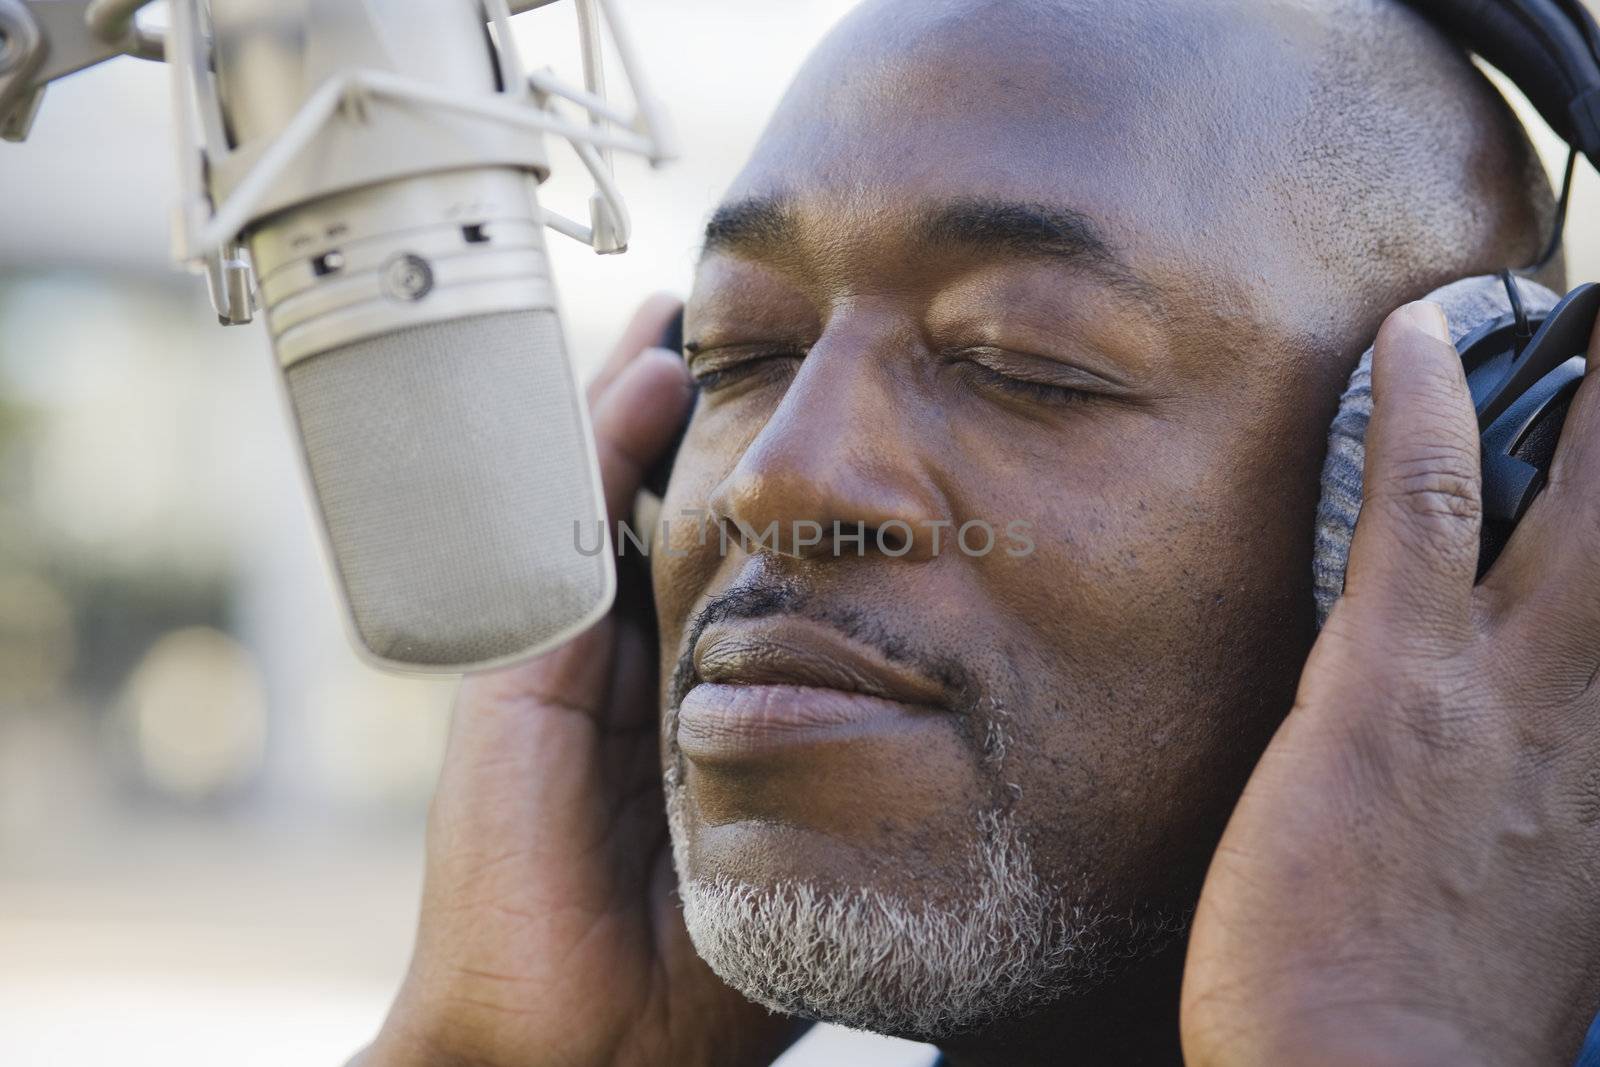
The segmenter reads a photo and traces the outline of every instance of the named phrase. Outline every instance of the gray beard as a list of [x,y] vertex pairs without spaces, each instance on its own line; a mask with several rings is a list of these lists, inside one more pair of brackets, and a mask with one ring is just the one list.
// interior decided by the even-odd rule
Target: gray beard
[[709,881],[685,877],[686,837],[678,776],[668,772],[669,822],[686,926],[698,953],[730,987],[773,1011],[916,1040],[938,1040],[1030,1014],[1052,1002],[1091,990],[1131,961],[1154,951],[1184,929],[1184,916],[1163,913],[1137,917],[1112,914],[1087,902],[1087,894],[1069,894],[1045,884],[1034,870],[1031,853],[1009,817],[992,813],[980,819],[979,842],[963,866],[970,895],[960,907],[910,901],[869,888],[826,891],[806,880],[759,887],[724,879]]

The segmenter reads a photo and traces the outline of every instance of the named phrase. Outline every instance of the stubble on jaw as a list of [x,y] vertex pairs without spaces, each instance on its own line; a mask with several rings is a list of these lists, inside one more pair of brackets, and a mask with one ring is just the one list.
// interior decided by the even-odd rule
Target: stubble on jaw
[[1186,929],[1186,914],[1121,915],[1095,903],[1093,894],[1049,885],[1038,874],[1023,836],[1010,816],[992,812],[979,817],[976,846],[958,867],[971,889],[958,905],[913,900],[865,887],[827,890],[803,879],[759,887],[723,878],[709,880],[688,878],[683,865],[687,847],[682,804],[669,800],[669,820],[685,923],[698,953],[729,986],[773,1011],[916,1040],[941,1040],[1042,1010],[1055,1001],[1088,992],[1120,972],[1126,964],[1154,953]]

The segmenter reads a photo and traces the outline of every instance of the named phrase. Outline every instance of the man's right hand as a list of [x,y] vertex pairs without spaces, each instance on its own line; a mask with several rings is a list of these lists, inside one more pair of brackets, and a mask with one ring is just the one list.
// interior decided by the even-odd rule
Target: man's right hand
[[[448,749],[429,820],[424,894],[414,959],[381,1035],[359,1062],[364,1067],[470,1064],[479,1067],[767,1064],[781,1049],[793,1024],[750,1003],[724,985],[694,953],[678,908],[662,790],[658,734],[658,671],[653,610],[644,576],[623,571],[617,606],[604,621],[557,651],[513,668],[467,678],[457,699]],[[689,377],[681,359],[652,347],[680,305],[669,297],[655,297],[640,309],[588,395],[610,516],[626,517],[644,474],[670,443],[692,404]]]

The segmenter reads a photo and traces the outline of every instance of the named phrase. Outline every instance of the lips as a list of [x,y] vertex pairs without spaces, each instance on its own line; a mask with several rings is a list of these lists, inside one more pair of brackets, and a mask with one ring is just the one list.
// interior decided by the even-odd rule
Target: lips
[[704,683],[737,685],[779,685],[823,688],[875,697],[910,705],[943,706],[951,697],[944,686],[825,625],[791,616],[749,622],[719,623],[705,629],[693,650],[696,677]]
[[753,621],[730,621],[709,626],[698,639],[693,655],[696,683],[681,700],[678,718],[679,750],[692,761],[708,764],[749,761],[924,728],[947,717],[955,696],[944,686],[825,625],[791,616]]

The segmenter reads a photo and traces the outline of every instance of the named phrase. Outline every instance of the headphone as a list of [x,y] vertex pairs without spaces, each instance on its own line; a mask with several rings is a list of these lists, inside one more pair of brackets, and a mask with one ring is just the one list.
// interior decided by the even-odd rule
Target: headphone
[[[1473,327],[1457,343],[1479,421],[1483,482],[1483,527],[1477,574],[1486,572],[1545,483],[1568,407],[1584,374],[1584,354],[1600,313],[1600,285],[1588,284],[1576,288],[1547,312],[1530,314],[1525,308],[1513,270],[1500,272],[1511,312]],[[1581,0],[1408,0],[1409,4],[1462,47],[1476,53],[1511,79],[1554,131],[1568,143],[1569,150],[1552,236],[1538,260],[1521,274],[1542,269],[1560,250],[1577,157],[1581,153],[1600,168],[1600,26]]]
[[[1525,270],[1500,272],[1511,312],[1468,327],[1457,343],[1478,418],[1481,439],[1483,520],[1478,577],[1490,567],[1546,481],[1569,405],[1584,374],[1586,349],[1600,313],[1600,284],[1580,285],[1548,310],[1528,310],[1518,288],[1517,274],[1535,274],[1560,251],[1577,157],[1581,153],[1600,169],[1600,26],[1581,0],[1404,0],[1464,49],[1476,53],[1511,79],[1569,149],[1553,231],[1539,258]],[[677,448],[676,444],[646,478],[646,488],[663,497]],[[659,341],[661,347],[682,351],[682,312]]]

